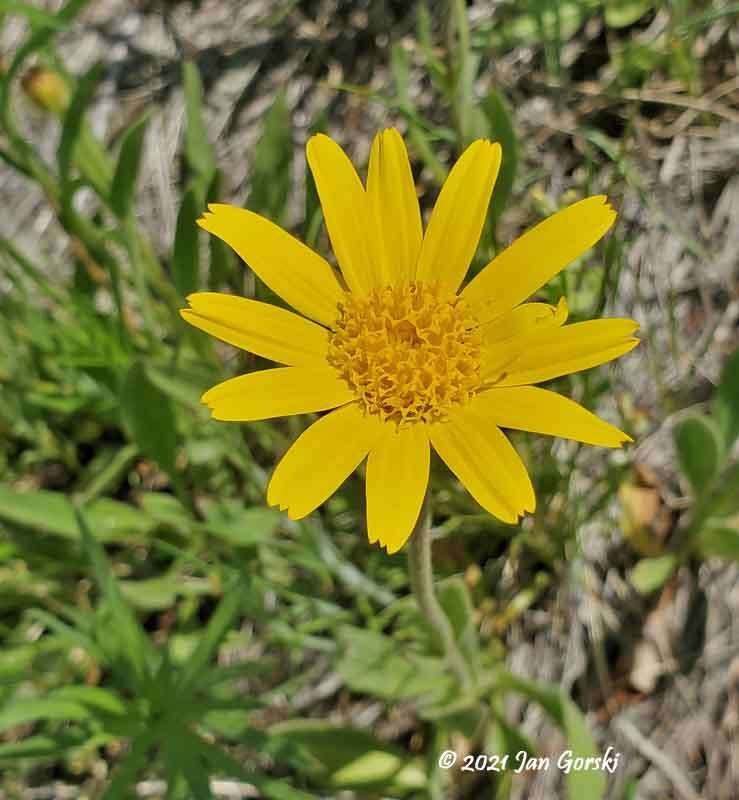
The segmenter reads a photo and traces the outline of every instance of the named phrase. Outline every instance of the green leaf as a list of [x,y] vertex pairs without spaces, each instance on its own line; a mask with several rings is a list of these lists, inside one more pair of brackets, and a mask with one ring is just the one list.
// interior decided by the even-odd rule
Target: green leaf
[[84,471],[80,477],[78,499],[83,503],[87,503],[107,491],[113,492],[122,481],[133,461],[138,455],[138,448],[133,444],[128,444],[121,447],[114,447],[100,448],[92,460],[86,466]]
[[[217,236],[208,236],[208,244],[210,259],[209,263],[208,286],[210,290],[216,291],[222,288],[232,273],[235,265],[235,259],[233,250]],[[221,198],[221,186],[223,175],[220,169],[216,169],[207,193],[207,203],[217,203]]]
[[490,215],[494,231],[496,230],[499,218],[504,210],[512,191],[516,174],[518,161],[518,146],[512,119],[509,109],[502,95],[497,90],[492,90],[482,102],[482,108],[488,120],[490,128],[490,135],[493,140],[500,142],[502,149],[502,160],[490,207]]
[[[302,236],[303,241],[310,247],[315,249],[320,229],[320,224],[323,218],[315,180],[310,170],[306,170],[305,177],[304,211],[303,216],[304,222]],[[318,133],[325,133],[328,129],[328,115],[325,108],[320,108],[308,127],[308,135],[312,136]]]
[[150,733],[138,737],[134,740],[128,752],[116,768],[101,800],[130,800],[133,794],[132,788],[136,781],[138,774],[143,768],[147,760],[147,755],[154,742],[154,735]]
[[455,577],[442,582],[438,585],[438,598],[441,605],[450,620],[456,638],[470,666],[475,668],[479,651],[479,646],[476,627],[473,615],[473,608],[467,584],[461,578]]
[[177,216],[172,266],[174,283],[182,298],[197,290],[199,283],[199,256],[198,229],[196,221],[202,210],[197,188],[192,184],[185,193]]
[[299,747],[308,758],[308,770],[315,780],[333,789],[353,789],[357,791],[372,792],[388,791],[397,794],[423,790],[427,784],[426,771],[419,759],[409,759],[400,749],[383,744],[369,733],[351,728],[335,726],[319,720],[291,720],[272,727],[269,732]]
[[79,747],[88,737],[68,734],[64,736],[55,737],[43,735],[32,736],[18,741],[0,744],[0,763],[7,762],[13,765],[17,765],[19,759],[60,759],[65,752],[73,748]]
[[[583,715],[573,701],[558,687],[547,683],[530,681],[508,673],[502,673],[500,683],[501,687],[511,689],[525,695],[540,705],[562,730],[567,738],[568,747],[572,752],[573,758],[598,758],[598,750]],[[572,770],[566,776],[569,797],[573,800],[584,798],[591,800],[598,800],[604,796],[606,789],[606,781],[605,772],[599,769]]]
[[[195,737],[181,737],[175,730],[172,735],[165,738],[163,742],[163,753],[166,766],[168,789],[168,798],[176,798],[181,797],[185,800],[196,798],[200,800],[212,800],[207,766],[203,762],[198,746],[200,741]],[[180,780],[183,784],[181,793],[175,789],[175,784],[179,790]]]
[[[48,630],[47,636],[55,638],[69,650],[74,647],[80,648],[98,662],[104,661],[105,655],[93,640],[86,630],[81,630],[82,625],[86,627],[83,615],[77,615],[78,626],[73,626],[38,608],[30,608],[27,613],[29,618],[36,621]],[[0,668],[0,678],[2,678],[2,672]],[[91,615],[86,612],[87,617]]]
[[240,610],[243,599],[243,591],[236,582],[224,589],[224,596],[210,620],[195,650],[184,666],[178,680],[177,690],[182,696],[186,695],[209,666],[221,642],[231,628],[233,622]]
[[629,573],[629,579],[633,586],[642,594],[649,594],[661,588],[672,575],[677,567],[677,559],[675,554],[670,553],[657,557],[641,559]]
[[441,94],[446,94],[448,90],[448,69],[443,60],[436,55],[432,34],[433,28],[432,17],[426,2],[423,0],[417,4],[416,29],[416,35],[424,60],[424,65],[428,72],[435,89]]
[[316,555],[327,571],[333,574],[353,595],[365,595],[384,607],[394,603],[397,597],[384,586],[375,581],[344,556],[334,543],[333,539],[321,525],[306,520],[299,525],[305,533],[312,541],[311,545]]
[[177,498],[164,492],[147,492],[138,499],[141,506],[151,518],[163,524],[187,533],[193,526],[199,524],[192,517],[190,513]]
[[[79,530],[72,503],[64,493],[41,490],[30,492],[18,492],[0,485],[0,519],[36,530],[74,540],[79,539]],[[94,527],[96,537],[102,541],[120,540],[135,535],[145,535],[154,528],[155,522],[144,513],[127,504],[107,498],[102,498],[89,503],[86,512],[89,523]]]
[[[126,667],[125,674],[131,678],[130,683],[141,693],[146,693],[150,684],[149,661],[153,655],[152,646],[130,607],[125,600],[102,547],[94,538],[89,526],[86,511],[75,509],[76,516],[84,550],[91,564],[94,576],[107,606],[106,611],[111,615],[105,626],[106,633],[114,631],[115,636],[101,645],[120,667],[125,660]],[[116,652],[111,653],[110,645],[116,646]]]
[[209,511],[206,527],[209,532],[218,537],[233,544],[245,546],[269,541],[282,521],[282,514],[275,509],[259,508],[244,508],[235,513],[224,506],[216,506]]
[[97,686],[77,685],[69,685],[55,690],[53,694],[54,699],[68,700],[82,705],[89,709],[91,713],[98,712],[115,716],[124,716],[130,713],[130,709],[120,696],[111,690]]
[[337,636],[341,653],[337,666],[337,671],[351,689],[389,700],[397,700],[423,696],[424,702],[430,704],[446,699],[453,685],[453,680],[446,669],[442,659],[410,655],[407,648],[403,648],[393,639],[376,632],[343,625],[339,630]]
[[684,420],[677,425],[674,432],[674,440],[681,469],[690,483],[695,495],[700,496],[707,488],[718,472],[720,464],[722,444],[719,432],[711,419],[703,416],[693,416]]
[[514,755],[522,751],[528,754],[534,754],[536,749],[530,740],[514,725],[509,724],[503,713],[503,704],[499,702],[500,708],[493,708],[493,717],[487,739],[487,748],[488,752]]
[[134,197],[136,183],[140,167],[145,133],[150,117],[148,112],[131,125],[126,131],[123,137],[111,187],[110,204],[113,211],[121,220],[129,215]]
[[250,209],[269,218],[278,224],[284,224],[290,185],[290,172],[293,150],[291,121],[285,93],[282,89],[277,94],[265,117],[263,131],[253,154],[253,165],[250,171],[248,182],[249,187],[248,204]]
[[637,800],[637,792],[639,781],[631,779],[633,780],[629,780],[624,788],[623,800]]
[[605,7],[605,19],[607,27],[616,29],[630,26],[651,10],[653,6],[652,0],[606,0]]
[[18,14],[26,17],[33,25],[41,27],[48,27],[60,30],[64,29],[65,25],[56,15],[48,13],[18,0],[3,0],[0,3],[0,13]]
[[218,773],[233,778],[237,778],[256,786],[263,796],[269,800],[314,800],[314,796],[293,788],[284,780],[272,779],[257,771],[244,766],[219,747],[189,733],[182,733],[184,738],[191,740],[191,749],[198,750],[201,754]]
[[[16,646],[7,645],[4,649],[0,651],[0,685],[8,685],[24,681],[31,668],[38,651],[35,645],[27,644]],[[29,609],[29,615],[34,611]]]
[[703,557],[710,557],[714,556],[739,561],[739,526],[732,527],[721,525],[715,522],[708,522],[701,530],[695,540],[695,545]]
[[739,347],[729,357],[723,366],[718,386],[714,398],[714,407],[719,426],[724,436],[727,452],[739,435]]
[[183,78],[185,101],[186,124],[185,137],[185,158],[190,169],[199,176],[203,184],[207,186],[212,180],[216,164],[214,153],[208,138],[207,131],[203,115],[203,88],[197,65],[189,60],[183,63]]
[[178,436],[175,425],[175,416],[174,409],[167,396],[150,381],[141,362],[134,362],[128,371],[122,383],[120,397],[121,413],[125,423],[141,452],[159,464],[161,468],[171,474],[175,473],[175,461]]
[[84,114],[92,99],[103,74],[103,64],[97,63],[90,68],[82,77],[77,84],[68,109],[65,115],[57,155],[57,159],[61,181],[63,186],[63,195],[69,195],[71,191],[70,180],[70,175],[75,149],[83,131],[84,121]]
[[739,513],[739,462],[731,465],[721,474],[716,490],[710,495],[707,511],[713,516],[726,517]]
[[148,611],[159,610],[165,610],[174,606],[178,596],[194,596],[210,594],[212,590],[207,581],[199,582],[190,581],[184,582],[179,574],[172,574],[137,580],[122,580],[118,582],[123,595],[135,608]]
[[178,403],[194,409],[203,409],[199,399],[203,393],[203,387],[207,382],[217,380],[216,376],[208,370],[200,370],[192,363],[186,368],[178,368],[171,366],[167,368],[153,364],[147,366],[147,375],[152,383],[165,394]]
[[30,698],[14,701],[0,710],[0,732],[19,725],[40,720],[79,721],[84,721],[92,718],[92,713],[86,706],[81,703],[70,700],[40,697],[42,698]]
[[140,496],[140,505],[153,520],[186,534],[199,524],[192,516],[186,507],[174,496],[163,492],[149,492]]

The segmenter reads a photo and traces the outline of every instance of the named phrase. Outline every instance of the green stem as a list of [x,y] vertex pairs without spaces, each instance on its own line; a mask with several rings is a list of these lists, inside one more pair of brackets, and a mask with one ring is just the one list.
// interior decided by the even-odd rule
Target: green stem
[[472,688],[473,682],[470,670],[458,646],[450,621],[437,600],[433,585],[433,575],[430,530],[431,517],[428,493],[420,512],[418,520],[409,540],[408,553],[409,570],[412,589],[420,610],[440,640],[449,665],[464,690]]

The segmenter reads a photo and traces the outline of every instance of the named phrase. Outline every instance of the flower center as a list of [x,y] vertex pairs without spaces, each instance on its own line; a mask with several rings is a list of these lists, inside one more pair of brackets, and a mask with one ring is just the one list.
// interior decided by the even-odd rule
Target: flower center
[[414,281],[396,286],[378,288],[361,298],[348,293],[339,307],[339,318],[329,340],[328,361],[356,393],[368,413],[400,425],[416,422],[432,423],[445,420],[453,407],[467,403],[481,385],[480,372],[481,339],[474,327],[476,323],[463,300],[433,284]]

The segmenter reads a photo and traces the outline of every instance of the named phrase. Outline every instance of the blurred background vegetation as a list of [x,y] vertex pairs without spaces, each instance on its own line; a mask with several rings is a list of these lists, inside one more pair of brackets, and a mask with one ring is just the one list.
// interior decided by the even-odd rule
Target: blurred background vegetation
[[[739,792],[739,474],[734,447],[739,431],[739,101],[737,3],[647,0],[490,2],[295,0],[0,2],[0,798],[565,798],[729,800]],[[503,142],[504,162],[474,270],[525,228],[577,198],[604,191],[620,213],[613,233],[541,292],[548,302],[566,294],[574,320],[614,314],[640,320],[643,346],[616,364],[558,380],[558,388],[630,432],[636,443],[618,453],[514,433],[538,495],[537,513],[514,528],[487,516],[438,463],[433,464],[434,555],[442,602],[483,689],[478,703],[463,703],[409,593],[405,554],[389,557],[365,540],[362,479],[356,475],[318,512],[298,524],[264,505],[264,487],[273,466],[308,418],[236,426],[210,421],[198,397],[219,379],[260,366],[259,359],[217,344],[183,324],[177,313],[189,291],[211,289],[276,301],[220,241],[200,234],[194,222],[208,200],[233,202],[262,213],[328,254],[315,188],[305,168],[304,143],[312,131],[328,131],[362,166],[377,128],[400,127],[408,143],[423,210],[428,212],[452,159],[479,135]],[[464,754],[604,752],[610,745],[622,754],[616,774],[460,770]],[[454,770],[439,770],[436,758],[447,747],[461,754]]]

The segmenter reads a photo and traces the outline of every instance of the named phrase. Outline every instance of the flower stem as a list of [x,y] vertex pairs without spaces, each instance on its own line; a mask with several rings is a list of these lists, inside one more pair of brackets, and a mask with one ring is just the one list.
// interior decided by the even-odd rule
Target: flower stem
[[408,557],[411,586],[420,610],[440,640],[449,665],[463,690],[470,689],[473,684],[470,670],[459,648],[449,619],[437,600],[433,585],[433,576],[430,529],[431,518],[429,496],[427,492],[418,520],[409,540]]

